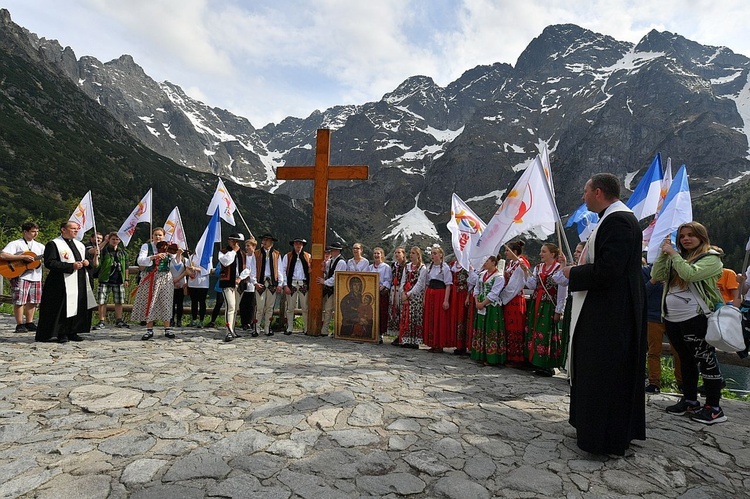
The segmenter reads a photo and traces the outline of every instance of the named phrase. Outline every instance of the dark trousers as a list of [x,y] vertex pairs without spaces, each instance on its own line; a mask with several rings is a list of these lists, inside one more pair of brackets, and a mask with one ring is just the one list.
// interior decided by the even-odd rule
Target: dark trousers
[[721,395],[722,376],[715,352],[715,348],[709,345],[705,340],[707,328],[707,318],[703,315],[699,315],[688,320],[676,323],[665,320],[665,329],[669,340],[680,358],[684,397],[688,400],[697,400],[697,389],[699,373],[702,375],[706,392],[706,403],[718,408]]
[[220,312],[220,310],[224,304],[224,297],[222,292],[218,292],[216,295],[216,299],[214,307],[212,311],[211,318],[211,322],[215,322]]
[[190,288],[191,310],[191,316],[193,321],[201,320],[202,323],[206,314],[206,300],[208,292],[208,288]]
[[174,327],[180,327],[182,323],[183,312],[184,290],[182,287],[174,289],[173,299],[172,318],[170,324]]
[[241,325],[243,329],[253,327],[256,313],[256,301],[255,292],[244,291],[239,307]]

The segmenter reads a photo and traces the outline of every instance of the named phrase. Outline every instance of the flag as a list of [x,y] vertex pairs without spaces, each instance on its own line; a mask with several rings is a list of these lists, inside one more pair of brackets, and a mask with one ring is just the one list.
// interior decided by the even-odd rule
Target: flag
[[570,228],[575,222],[580,242],[581,241],[586,241],[592,232],[599,220],[598,214],[588,210],[584,202],[573,214],[571,214],[565,226]]
[[91,191],[88,191],[79,203],[69,219],[71,221],[78,223],[80,228],[76,238],[80,241],[82,240],[86,231],[95,227],[95,221],[92,202]]
[[668,158],[661,185],[659,201],[657,205],[657,209],[655,217],[651,221],[646,229],[643,230],[643,241],[642,243],[644,250],[648,248],[656,221],[663,206],[667,194],[672,183],[672,179],[671,158]]
[[148,223],[152,223],[152,189],[149,190],[137,205],[123,224],[118,231],[118,235],[121,239],[124,245],[128,245],[136,228],[137,224],[143,222]]
[[672,183],[666,197],[661,211],[656,222],[651,239],[652,243],[649,246],[647,261],[652,264],[659,255],[661,242],[668,237],[683,223],[692,221],[692,206],[687,174],[685,164],[679,170]]
[[213,215],[196,246],[195,251],[196,256],[199,258],[200,266],[207,271],[210,269],[212,260],[213,248],[214,244],[221,241],[221,231],[219,210],[218,206],[214,211]]
[[549,158],[549,154],[546,142],[539,141],[543,143],[540,152],[540,159],[543,169],[545,175],[548,181],[550,188],[550,192],[553,198],[555,198],[555,193],[554,186],[552,180],[551,170],[551,166]]
[[631,209],[638,220],[641,220],[656,213],[660,190],[663,177],[660,153],[657,153],[649,168],[626,203],[626,206]]
[[749,238],[747,243],[746,246],[745,250],[748,251],[750,251],[750,238]]
[[233,214],[237,209],[236,205],[221,179],[219,179],[217,187],[213,197],[208,207],[206,214],[208,215],[212,215],[217,207],[219,208],[219,217],[234,227],[235,226],[235,222]]
[[174,243],[183,250],[188,249],[184,228],[178,206],[177,208],[176,206],[169,215],[164,225],[165,233],[165,240],[168,242]]
[[479,268],[490,255],[497,255],[502,245],[521,233],[532,230],[540,237],[545,237],[555,232],[556,224],[559,219],[559,214],[550,191],[550,186],[543,169],[539,155],[531,163],[508,194],[500,207],[495,213],[472,250],[470,256],[470,260],[474,268]]
[[469,253],[481,235],[486,225],[465,203],[457,194],[453,193],[452,198],[451,218],[447,226],[452,235],[452,246],[457,259],[461,266],[465,269],[469,269],[470,260]]

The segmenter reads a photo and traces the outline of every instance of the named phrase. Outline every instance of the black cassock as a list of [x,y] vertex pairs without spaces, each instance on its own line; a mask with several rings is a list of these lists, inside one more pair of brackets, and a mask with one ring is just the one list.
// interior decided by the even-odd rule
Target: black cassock
[[576,428],[578,445],[581,449],[592,453],[623,455],[632,439],[645,440],[645,405],[644,374],[647,345],[647,321],[644,284],[641,267],[642,232],[633,213],[620,211],[609,214],[600,224],[594,242],[594,263],[571,268],[569,288],[571,292],[588,290],[574,330],[571,364],[572,378],[569,423]]
[[[88,278],[87,267],[74,271],[73,264],[61,261],[57,246],[53,240],[46,244],[44,254],[44,263],[49,272],[43,286],[37,330],[35,337],[36,341],[48,341],[55,337],[60,339],[90,330],[90,319],[88,313],[87,294]],[[66,293],[64,277],[74,272],[78,275],[78,304],[77,315],[67,318]],[[68,242],[76,261],[81,261],[83,257],[74,244]]]

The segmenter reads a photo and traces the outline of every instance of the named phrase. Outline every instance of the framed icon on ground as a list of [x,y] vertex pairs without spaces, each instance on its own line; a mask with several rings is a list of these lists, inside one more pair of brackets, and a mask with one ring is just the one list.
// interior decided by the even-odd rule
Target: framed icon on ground
[[377,342],[379,329],[379,274],[375,272],[335,272],[335,297],[336,309],[334,327],[334,338],[361,341]]

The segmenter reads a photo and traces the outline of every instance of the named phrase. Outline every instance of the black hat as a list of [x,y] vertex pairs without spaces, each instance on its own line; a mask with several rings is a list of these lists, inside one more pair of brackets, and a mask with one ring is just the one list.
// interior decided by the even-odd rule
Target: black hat
[[327,249],[335,249],[340,251],[343,249],[343,245],[339,242],[338,241],[332,243],[327,246]]
[[275,242],[279,241],[275,238],[269,233],[264,233],[260,238],[261,242],[264,239],[269,239]]
[[307,240],[302,238],[297,238],[290,241],[289,244],[293,246],[295,242],[300,242],[304,245],[303,246],[307,244]]
[[245,241],[245,238],[243,234],[241,233],[233,233],[228,236],[228,239],[231,240],[241,241]]

